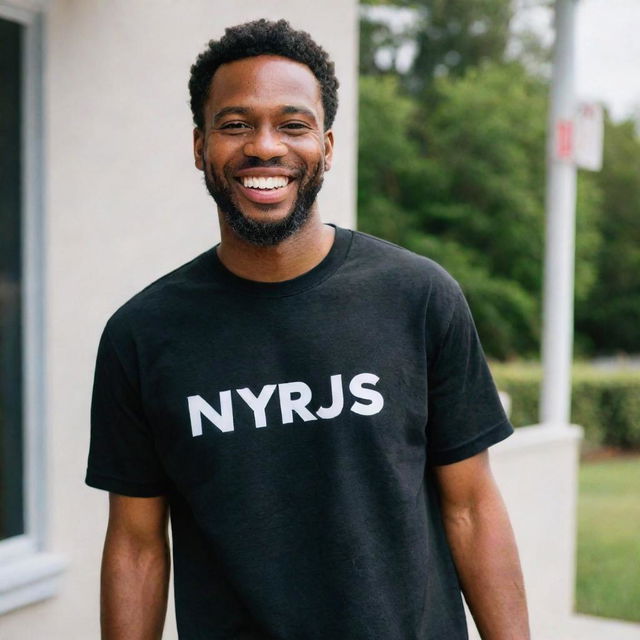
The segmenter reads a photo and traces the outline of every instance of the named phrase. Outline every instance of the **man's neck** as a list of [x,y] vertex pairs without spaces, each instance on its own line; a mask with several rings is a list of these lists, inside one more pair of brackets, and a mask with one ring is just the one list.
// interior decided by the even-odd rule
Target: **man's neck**
[[245,279],[263,282],[280,282],[292,279],[309,271],[319,264],[328,254],[333,244],[335,233],[333,228],[321,222],[319,215],[314,214],[299,231],[276,246],[270,247],[261,247],[253,245],[240,237],[227,227],[221,216],[221,242],[217,249],[218,258],[229,271]]

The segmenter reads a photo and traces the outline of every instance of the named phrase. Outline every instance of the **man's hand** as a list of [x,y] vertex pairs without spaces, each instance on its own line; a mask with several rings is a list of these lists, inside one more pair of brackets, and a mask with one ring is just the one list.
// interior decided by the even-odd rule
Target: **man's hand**
[[141,498],[127,497],[111,493],[110,498],[109,520],[103,553],[101,583],[101,618],[102,640],[157,640],[161,638],[166,613],[170,555],[167,534],[168,509],[165,497]]
[[439,487],[444,525],[465,597],[483,640],[529,640],[530,636],[524,587],[517,549],[506,509],[492,475],[489,463],[488,451],[485,451],[466,460],[449,465],[433,467]]

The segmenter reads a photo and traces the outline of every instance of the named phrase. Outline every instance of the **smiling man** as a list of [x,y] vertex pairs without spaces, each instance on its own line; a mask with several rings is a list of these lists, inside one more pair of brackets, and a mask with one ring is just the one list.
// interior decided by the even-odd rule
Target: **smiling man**
[[206,185],[224,218],[224,224],[237,235],[258,246],[275,246],[304,227],[311,216],[317,194],[321,188],[323,175],[330,165],[333,142],[332,131],[324,132],[323,109],[316,78],[305,65],[275,55],[264,55],[230,62],[218,69],[211,82],[210,97],[203,109],[204,123],[193,132],[197,167],[204,171]]
[[467,638],[462,590],[485,640],[528,639],[526,606],[518,558],[508,518],[490,471],[487,448],[513,432],[497,397],[465,300],[454,280],[436,263],[373,237],[322,223],[316,198],[332,159],[338,82],[327,54],[306,33],[294,30],[285,22],[258,21],[231,28],[196,59],[189,84],[194,122],[194,159],[217,206],[222,242],[146,288],[110,317],[99,345],[92,408],[92,430],[87,483],[110,492],[109,520],[103,556],[101,592],[103,639],[144,640],[162,637],[169,573],[168,519],[170,511],[178,629],[181,640],[414,640],[461,640]]

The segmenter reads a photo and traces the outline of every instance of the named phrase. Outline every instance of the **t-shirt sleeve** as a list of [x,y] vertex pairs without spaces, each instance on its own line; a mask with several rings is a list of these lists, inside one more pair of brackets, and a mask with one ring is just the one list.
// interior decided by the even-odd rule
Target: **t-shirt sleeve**
[[476,454],[511,435],[513,429],[504,411],[486,361],[468,305],[460,288],[454,280],[448,277],[442,286],[432,293],[433,302],[429,304],[427,322],[428,403],[427,442],[429,463],[436,465],[449,464],[463,460]]
[[91,438],[86,479],[86,483],[93,487],[128,496],[139,497],[150,497],[164,494],[167,490],[167,480],[157,455],[152,432],[145,418],[141,398],[133,345],[124,341],[117,347],[107,324],[99,344],[95,372],[91,409]]

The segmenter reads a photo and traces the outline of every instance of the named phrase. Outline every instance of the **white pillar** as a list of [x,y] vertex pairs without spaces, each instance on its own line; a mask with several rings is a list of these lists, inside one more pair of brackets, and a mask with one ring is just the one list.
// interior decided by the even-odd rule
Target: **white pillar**
[[545,424],[566,424],[570,423],[571,369],[573,350],[573,330],[575,242],[576,167],[572,158],[573,138],[573,120],[576,108],[574,91],[575,11],[576,0],[556,0],[555,13],[555,26],[556,30],[547,153],[546,230],[542,350],[543,370],[540,410],[540,423]]

